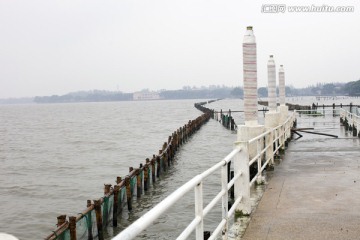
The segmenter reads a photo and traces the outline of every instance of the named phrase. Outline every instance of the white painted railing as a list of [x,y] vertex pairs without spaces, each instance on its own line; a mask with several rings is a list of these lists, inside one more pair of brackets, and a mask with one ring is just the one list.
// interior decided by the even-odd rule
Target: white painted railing
[[[234,215],[235,211],[249,214],[251,210],[250,201],[250,187],[257,181],[263,181],[262,173],[266,166],[274,163],[274,156],[285,144],[285,140],[291,136],[291,128],[295,119],[295,114],[291,113],[286,121],[281,125],[275,128],[268,130],[262,134],[246,142],[236,142],[234,150],[222,160],[204,172],[196,176],[175,191],[148,212],[112,239],[115,240],[125,240],[134,238],[147,228],[158,218],[168,210],[183,197],[187,192],[195,190],[195,217],[187,227],[182,232],[176,239],[187,239],[193,231],[196,231],[196,240],[202,240],[204,237],[204,230],[203,223],[206,216],[221,199],[222,219],[212,233],[209,239],[215,239],[221,232],[223,239],[227,239],[229,219]],[[221,191],[211,200],[207,206],[203,207],[203,184],[208,176],[212,175],[216,171],[221,171]],[[233,206],[228,210],[228,201],[229,191],[233,185],[234,187],[235,197]],[[234,164],[234,176],[228,183],[228,165],[232,160]],[[254,178],[250,179],[249,167],[256,162],[258,171]],[[256,153],[250,160],[248,148],[255,145]]]
[[340,111],[340,119],[341,117],[344,121],[346,119],[349,125],[353,128],[355,127],[356,131],[357,129],[357,134],[360,130],[360,116],[350,112],[346,110],[341,108]]

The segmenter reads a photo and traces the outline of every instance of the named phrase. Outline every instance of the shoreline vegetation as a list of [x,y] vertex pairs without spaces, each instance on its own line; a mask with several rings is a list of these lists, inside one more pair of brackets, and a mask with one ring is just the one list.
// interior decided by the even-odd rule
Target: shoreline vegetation
[[[18,98],[0,99],[0,104],[16,104],[39,103],[64,103],[87,102],[129,101],[134,101],[133,93],[124,93],[120,91],[93,90],[89,91],[82,91],[74,92],[63,95],[41,96],[22,98]],[[159,100],[191,99],[232,98],[243,98],[243,87],[213,86],[199,88],[195,87],[185,86],[181,89],[177,90],[164,90],[152,92],[147,89],[141,91],[140,93],[153,93],[157,94]],[[313,86],[309,86],[305,88],[295,88],[291,86],[286,86],[286,93],[287,97],[306,96],[325,96],[329,97],[342,96],[360,96],[360,80],[346,83],[319,83]],[[258,98],[267,97],[267,87],[260,87],[258,90]]]

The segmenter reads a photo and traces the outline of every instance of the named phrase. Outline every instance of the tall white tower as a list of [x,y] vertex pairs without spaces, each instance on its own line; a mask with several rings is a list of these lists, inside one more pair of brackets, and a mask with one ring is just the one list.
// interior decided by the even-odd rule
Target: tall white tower
[[268,103],[270,112],[276,112],[277,105],[276,100],[276,77],[275,62],[273,56],[274,55],[270,55],[270,60],[269,58],[267,66],[268,72]]
[[280,65],[279,72],[279,94],[280,102],[280,106],[285,106],[285,75],[283,65]]
[[245,125],[258,125],[257,114],[258,114],[257,105],[257,61],[256,42],[255,35],[254,37],[252,26],[248,26],[243,42],[243,66],[244,88],[244,105]]

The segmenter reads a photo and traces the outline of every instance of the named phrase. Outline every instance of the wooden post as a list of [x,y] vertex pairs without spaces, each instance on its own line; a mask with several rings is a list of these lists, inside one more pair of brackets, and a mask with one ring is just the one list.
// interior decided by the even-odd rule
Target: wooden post
[[[91,215],[91,210],[88,214],[88,218],[90,218],[86,220],[89,221],[91,224],[88,224],[88,240],[93,240],[92,229],[92,224]],[[87,200],[87,208],[91,207],[92,203],[91,204],[91,200]]]
[[109,184],[104,184],[104,195],[108,195],[110,192],[111,186],[113,185]]
[[150,162],[149,158],[146,158],[146,164],[144,168],[144,191],[147,191],[148,189],[150,180],[149,179],[149,172],[148,172],[149,170]]
[[163,155],[162,157],[165,171],[169,165],[168,159],[167,156],[167,152],[165,151],[167,147],[167,143],[165,141],[162,148],[162,151]]
[[70,240],[76,240],[76,216],[70,216],[69,219],[69,224],[70,236]]
[[98,232],[98,239],[100,240],[104,240],[103,233],[102,217],[101,208],[101,204],[100,200],[94,200],[94,207],[96,215],[97,228]]
[[161,161],[159,156],[156,157],[157,166],[157,170],[156,168],[157,174],[157,178],[159,178],[161,173]]
[[136,171],[137,187],[137,196],[138,198],[141,197],[142,191],[142,187],[141,174],[142,170],[141,167],[142,169],[142,164],[140,164],[140,168]]
[[118,207],[118,200],[120,188],[120,186],[116,185],[114,187],[114,195],[113,212],[113,227],[117,227],[117,223]]
[[130,182],[130,178],[128,175],[125,179],[126,192],[127,198],[128,210],[131,211],[132,209],[132,196]]
[[156,171],[155,164],[156,158],[155,160],[155,155],[154,155],[151,161],[152,175],[152,183],[154,184],[156,181]]
[[57,227],[59,227],[63,224],[65,223],[66,219],[66,215],[61,215],[57,217]]
[[119,184],[121,183],[122,179],[120,176],[117,176],[116,183]]

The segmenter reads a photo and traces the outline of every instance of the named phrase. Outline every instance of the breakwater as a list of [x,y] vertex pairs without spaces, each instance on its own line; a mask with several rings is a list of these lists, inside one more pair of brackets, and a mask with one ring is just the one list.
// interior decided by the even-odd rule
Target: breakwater
[[219,122],[226,128],[230,130],[235,130],[237,129],[237,125],[234,120],[235,119],[231,116],[231,112],[232,112],[229,108],[229,110],[227,113],[222,111],[215,111],[214,109],[210,109],[204,106],[205,105],[213,102],[218,100],[212,100],[205,102],[195,103],[195,108],[196,108],[204,113],[210,114],[211,118],[214,119]]
[[161,148],[158,154],[154,154],[151,159],[146,159],[145,162],[140,164],[138,168],[130,167],[128,175],[124,177],[116,176],[116,185],[104,184],[104,196],[95,200],[87,200],[86,205],[86,209],[77,215],[68,217],[64,214],[57,217],[57,228],[48,236],[44,239],[104,239],[104,231],[106,227],[117,226],[117,216],[121,213],[124,208],[131,210],[133,209],[133,200],[139,197],[150,189],[152,184],[158,181],[160,177],[166,173],[168,169],[173,163],[174,157],[179,148],[204,124],[209,120],[210,115],[205,113],[179,128],[171,134]]

